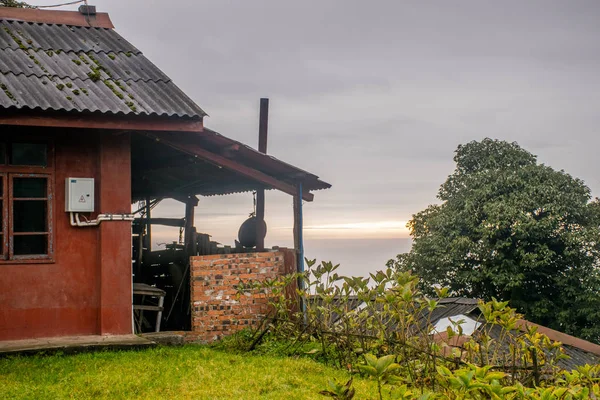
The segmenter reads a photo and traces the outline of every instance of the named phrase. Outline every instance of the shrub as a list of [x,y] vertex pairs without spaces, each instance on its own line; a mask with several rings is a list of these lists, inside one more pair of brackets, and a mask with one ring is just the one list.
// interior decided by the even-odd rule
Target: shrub
[[[260,328],[246,334],[247,349],[255,349],[261,343],[270,343],[271,347],[290,355],[310,356],[329,364],[371,377],[378,382],[378,397],[403,398],[494,399],[499,398],[526,399],[582,398],[599,393],[600,366],[587,366],[568,372],[558,367],[558,361],[566,356],[560,344],[539,333],[535,327],[519,328],[520,315],[503,301],[478,302],[481,326],[471,335],[464,334],[462,321],[454,321],[441,335],[433,330],[432,315],[442,306],[439,300],[447,296],[448,290],[441,288],[436,289],[437,298],[426,297],[418,289],[419,279],[410,273],[390,269],[372,274],[367,278],[342,276],[337,273],[338,266],[326,261],[320,264],[307,260],[308,270],[302,274],[296,274],[260,283],[246,283],[238,286],[239,295],[252,290],[267,293],[270,299],[271,312]],[[351,395],[350,385],[332,382],[324,394],[338,398]],[[290,288],[295,286],[297,296],[289,296]]]

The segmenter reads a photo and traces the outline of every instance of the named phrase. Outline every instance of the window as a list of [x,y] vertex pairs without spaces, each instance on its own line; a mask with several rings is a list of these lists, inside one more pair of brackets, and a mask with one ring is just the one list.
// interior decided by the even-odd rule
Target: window
[[13,165],[39,166],[46,167],[47,165],[47,145],[38,143],[11,143],[10,160],[10,164]]
[[10,261],[19,260],[46,260],[52,258],[51,218],[52,212],[52,170],[49,166],[48,145],[43,143],[0,143],[0,260]]

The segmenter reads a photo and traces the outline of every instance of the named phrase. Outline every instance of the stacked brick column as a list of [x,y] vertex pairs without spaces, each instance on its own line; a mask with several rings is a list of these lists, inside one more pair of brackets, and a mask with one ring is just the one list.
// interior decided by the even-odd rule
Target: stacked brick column
[[256,326],[261,322],[269,311],[269,301],[267,292],[253,291],[246,292],[240,296],[236,287],[242,283],[261,281],[272,279],[293,271],[285,262],[285,251],[256,253],[197,256],[191,258],[192,330],[195,337],[202,342],[212,342],[247,327]]

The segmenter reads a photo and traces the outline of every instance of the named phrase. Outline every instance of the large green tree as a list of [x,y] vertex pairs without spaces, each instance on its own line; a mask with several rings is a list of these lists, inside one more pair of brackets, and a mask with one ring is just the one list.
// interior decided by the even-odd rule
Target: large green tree
[[600,205],[597,199],[592,201],[589,188],[581,180],[537,162],[536,157],[515,143],[487,139],[460,145],[455,153],[456,169],[441,186],[438,194],[441,204],[432,205],[415,215],[408,225],[413,239],[411,253],[402,254],[388,263],[404,270],[411,270],[422,278],[422,290],[432,294],[437,286],[448,287],[452,295],[489,299],[507,300],[531,321],[596,342],[600,342]]

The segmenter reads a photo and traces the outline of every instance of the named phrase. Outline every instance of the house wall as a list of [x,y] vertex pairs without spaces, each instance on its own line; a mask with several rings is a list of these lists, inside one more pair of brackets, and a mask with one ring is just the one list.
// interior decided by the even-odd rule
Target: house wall
[[51,217],[53,222],[54,262],[15,264],[0,261],[0,340],[7,340],[42,337],[95,334],[123,334],[132,332],[131,291],[131,224],[125,221],[104,222],[98,227],[71,227],[69,221],[69,214],[64,211],[65,197],[65,177],[91,177],[95,179],[95,197],[96,211],[103,213],[131,213],[130,140],[128,135],[115,135],[108,131],[32,129],[14,128],[0,125],[0,141],[16,137],[23,141],[30,134],[54,143],[54,194]]
[[[241,282],[262,281],[295,272],[296,268],[294,250],[283,250],[275,252],[270,252],[200,256],[191,257],[192,336],[197,340],[203,342],[213,342],[247,327],[256,327],[262,321],[269,311],[269,301],[268,294],[255,291],[249,291],[244,295],[238,296],[237,286]],[[288,288],[288,295],[295,292],[295,288]]]

